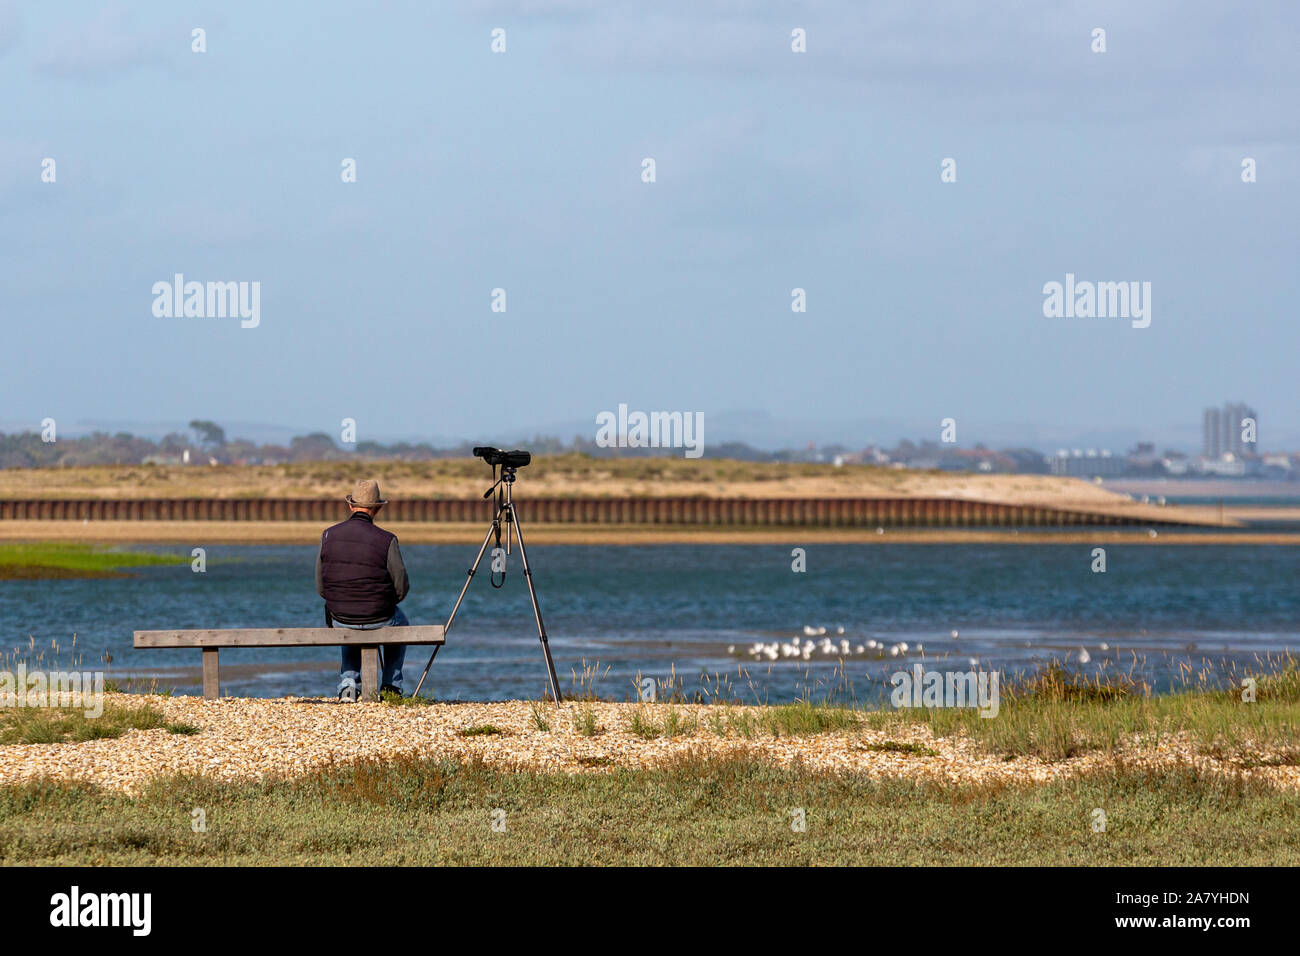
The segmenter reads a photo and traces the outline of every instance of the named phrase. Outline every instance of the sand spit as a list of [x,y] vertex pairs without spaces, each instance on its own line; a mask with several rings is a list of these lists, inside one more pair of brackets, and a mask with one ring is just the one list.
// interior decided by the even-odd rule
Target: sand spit
[[[806,497],[950,497],[1082,509],[1133,505],[1132,499],[1081,479],[1047,475],[985,474],[803,464],[750,463],[724,460],[640,459],[583,459],[570,456],[538,456],[522,474],[517,490],[521,495],[598,497],[607,496]],[[372,461],[305,463],[281,466],[95,466],[0,470],[0,498],[321,497],[343,497],[359,469],[378,478],[388,498],[476,497],[490,484],[489,470],[477,459],[443,459],[427,462]]]
[[[902,725],[883,731],[860,727],[793,737],[774,737],[767,733],[719,735],[710,725],[710,716],[754,710],[716,706],[615,703],[566,703],[560,708],[520,701],[399,706],[383,704],[341,704],[329,699],[176,698],[107,694],[109,706],[155,706],[170,720],[199,727],[200,733],[186,736],[162,729],[129,731],[120,738],[61,744],[17,744],[0,746],[0,785],[45,778],[87,782],[134,793],[150,780],[178,773],[200,774],[223,780],[258,780],[299,775],[352,759],[404,756],[481,760],[500,769],[596,773],[618,768],[647,768],[682,755],[747,756],[788,766],[797,762],[819,770],[955,782],[1039,783],[1115,764],[1118,755],[1129,769],[1184,763],[1210,770],[1259,776],[1283,787],[1300,789],[1300,766],[1270,766],[1247,769],[1202,754],[1192,741],[1167,736],[1156,746],[1133,743],[1120,754],[1094,753],[1054,763],[1027,756],[1007,761],[966,738],[936,738],[922,725]],[[632,714],[639,708],[652,720],[662,722],[670,707],[694,729],[674,737],[642,738],[631,731]],[[590,737],[575,726],[590,711],[600,732]],[[912,743],[935,753],[875,749]],[[538,729],[535,713],[549,722],[549,729]],[[464,733],[490,726],[500,733]]]

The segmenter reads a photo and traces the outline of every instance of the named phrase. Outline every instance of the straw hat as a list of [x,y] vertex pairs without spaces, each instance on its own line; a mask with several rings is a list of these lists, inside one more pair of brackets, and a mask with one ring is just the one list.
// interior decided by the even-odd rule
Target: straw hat
[[374,480],[360,479],[354,485],[353,492],[345,497],[346,502],[353,507],[371,508],[378,507],[387,503],[387,499],[381,497],[378,483]]

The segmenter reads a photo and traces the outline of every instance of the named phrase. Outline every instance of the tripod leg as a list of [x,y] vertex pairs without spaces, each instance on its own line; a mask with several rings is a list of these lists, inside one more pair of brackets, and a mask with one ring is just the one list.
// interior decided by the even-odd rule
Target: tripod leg
[[[451,626],[490,541],[499,528],[500,520],[500,511],[498,511],[491,524],[473,564],[468,572],[466,580],[459,594],[452,611],[444,627],[444,639]],[[411,696],[418,696],[423,682],[429,671],[439,649],[439,645],[435,645],[415,690]]]
[[510,512],[510,519],[517,537],[521,559],[539,634],[540,641],[544,654],[553,698],[558,708],[561,701],[557,678],[548,640],[526,554],[522,532],[516,508],[512,505]]

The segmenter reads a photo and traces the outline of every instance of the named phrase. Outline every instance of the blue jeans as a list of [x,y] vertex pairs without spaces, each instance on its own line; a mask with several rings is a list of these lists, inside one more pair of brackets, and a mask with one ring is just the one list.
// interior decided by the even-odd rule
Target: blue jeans
[[[402,667],[407,649],[405,645],[387,645],[380,647],[379,653],[382,672],[380,687],[393,687],[400,691],[402,680]],[[342,651],[339,691],[350,685],[360,691],[361,648],[357,646],[343,646]],[[408,626],[409,622],[399,606],[392,617],[386,621],[368,624],[346,624],[335,620],[335,626],[358,630],[371,630],[393,626]]]

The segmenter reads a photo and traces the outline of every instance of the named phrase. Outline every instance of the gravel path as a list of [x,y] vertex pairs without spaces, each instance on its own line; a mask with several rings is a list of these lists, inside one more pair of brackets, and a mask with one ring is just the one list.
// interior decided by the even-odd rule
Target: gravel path
[[[648,768],[682,754],[740,755],[834,771],[964,782],[1039,783],[1116,763],[1115,755],[1098,753],[1051,763],[1027,756],[1007,762],[966,738],[933,738],[926,727],[907,725],[880,732],[863,727],[796,737],[718,735],[707,725],[711,713],[737,713],[758,709],[691,705],[640,705],[628,703],[566,703],[561,709],[519,701],[398,706],[382,704],[341,704],[329,699],[178,698],[109,694],[107,706],[155,706],[170,720],[198,726],[201,733],[187,736],[162,730],[130,730],[120,738],[61,744],[17,744],[0,746],[0,785],[45,777],[85,781],[133,793],[151,778],[184,771],[232,781],[297,775],[355,758],[411,755],[465,759],[479,757],[496,768],[575,772],[605,772],[614,767]],[[1166,737],[1159,747],[1131,747],[1121,755],[1128,768],[1188,762],[1213,771],[1241,772],[1300,790],[1300,766],[1258,767],[1245,770],[1200,754],[1190,741]],[[694,717],[700,726],[676,737],[643,738],[632,733],[629,725],[636,709],[661,724],[670,707],[686,720]],[[871,748],[886,743],[916,744],[938,752],[935,756]],[[574,721],[589,710],[601,730],[592,737],[576,731]],[[498,735],[462,735],[463,731],[488,724],[500,730]],[[550,722],[549,731],[536,728],[534,708]]]

